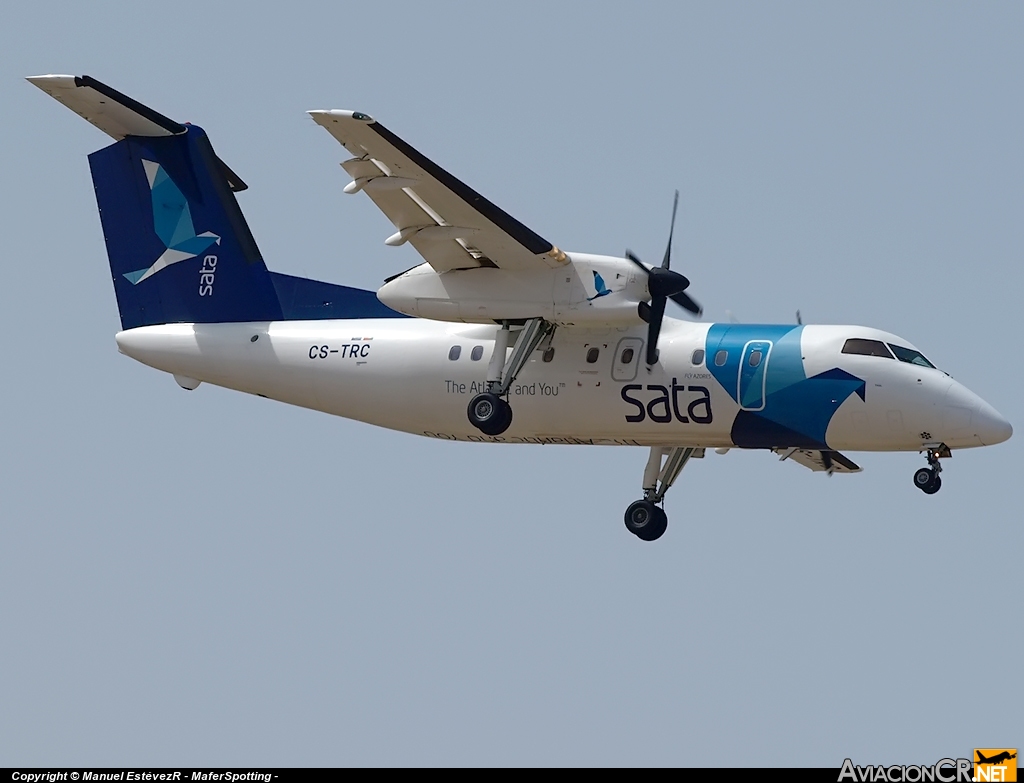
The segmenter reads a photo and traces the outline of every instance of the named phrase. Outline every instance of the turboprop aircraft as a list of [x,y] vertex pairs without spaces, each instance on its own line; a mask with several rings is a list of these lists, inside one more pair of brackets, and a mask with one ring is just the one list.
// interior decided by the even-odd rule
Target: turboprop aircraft
[[702,313],[684,276],[671,268],[672,228],[662,264],[650,267],[627,250],[623,258],[563,251],[464,184],[367,114],[344,110],[312,110],[309,115],[348,151],[346,194],[365,193],[395,226],[387,246],[412,245],[425,262],[387,279],[376,293],[269,271],[233,195],[247,185],[219,158],[201,127],[176,122],[88,76],[44,75],[28,80],[115,139],[114,143],[88,156],[123,330],[115,336],[120,352],[169,374],[189,391],[205,382],[397,430],[445,440],[497,443],[629,445],[649,448],[640,498],[625,510],[625,527],[642,540],[657,540],[668,527],[662,501],[685,465],[710,449],[762,449],[827,475],[861,470],[842,450],[923,452],[928,464],[914,474],[914,484],[929,495],[941,488],[941,461],[955,450],[997,444],[1012,436],[1011,425],[985,401],[935,367],[910,341],[878,329],[838,325],[701,323],[665,317],[669,299],[697,317]]

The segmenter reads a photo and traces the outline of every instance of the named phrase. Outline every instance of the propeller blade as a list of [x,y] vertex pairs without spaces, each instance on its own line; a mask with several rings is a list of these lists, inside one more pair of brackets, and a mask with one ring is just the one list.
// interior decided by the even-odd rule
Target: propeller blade
[[637,258],[631,251],[627,249],[625,255],[627,259],[639,267],[648,274],[650,274],[650,269]]
[[670,266],[670,261],[672,242],[679,198],[679,192],[677,189],[675,193],[672,214],[672,222],[670,226],[670,233],[667,245],[661,268],[668,270]]
[[651,298],[650,303],[642,302],[638,303],[638,316],[649,324],[646,353],[646,363],[649,368],[658,362],[658,342],[668,298],[689,312],[700,317],[702,313],[702,307],[685,292],[691,282],[684,276],[670,270],[672,245],[678,208],[679,194],[677,189],[674,195],[672,218],[667,246],[661,267],[649,268],[627,248],[625,255],[626,259],[643,270],[648,276],[647,288]]
[[645,323],[649,323],[651,318],[651,306],[646,302],[642,301],[638,303],[638,315]]
[[646,362],[648,366],[652,366],[658,361],[658,351],[657,346],[667,299],[662,297],[652,299],[648,335],[648,340],[646,352]]
[[699,317],[702,315],[702,307],[691,297],[685,293],[681,292],[670,296],[673,301],[689,312]]

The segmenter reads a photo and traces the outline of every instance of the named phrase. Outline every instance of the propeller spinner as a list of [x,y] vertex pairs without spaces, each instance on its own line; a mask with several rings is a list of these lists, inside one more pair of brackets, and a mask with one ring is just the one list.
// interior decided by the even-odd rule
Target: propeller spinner
[[649,324],[646,354],[646,364],[652,367],[658,360],[657,345],[667,300],[670,299],[691,313],[698,316],[702,314],[702,307],[685,292],[691,283],[685,276],[670,270],[671,249],[679,195],[678,189],[675,193],[669,239],[661,267],[648,268],[631,251],[627,250],[625,256],[648,275],[648,290],[651,296],[650,303],[640,303],[639,316]]

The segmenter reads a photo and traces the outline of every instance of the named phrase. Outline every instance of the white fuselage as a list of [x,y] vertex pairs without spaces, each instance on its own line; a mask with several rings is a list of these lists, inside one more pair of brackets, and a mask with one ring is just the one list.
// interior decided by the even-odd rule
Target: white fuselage
[[[734,447],[733,425],[742,406],[708,366],[716,353],[708,342],[713,324],[666,320],[659,345],[660,361],[650,370],[643,364],[644,326],[599,329],[559,328],[550,343],[535,352],[508,391],[514,418],[509,430],[497,437],[484,436],[466,420],[469,400],[483,390],[488,363],[498,327],[400,318],[375,319],[157,325],[119,332],[116,339],[121,352],[145,364],[174,374],[188,388],[201,381],[392,429],[448,440],[488,442]],[[828,448],[839,450],[918,450],[940,442],[956,448],[989,445],[1009,438],[1010,426],[993,408],[940,370],[877,357],[844,355],[839,351],[847,338],[898,339],[881,331],[853,326],[804,326],[799,333],[799,359],[808,378],[836,369],[864,382],[861,391],[833,401],[823,425]],[[772,383],[772,354],[766,353],[766,375]],[[756,447],[787,446],[791,443],[760,443]]]

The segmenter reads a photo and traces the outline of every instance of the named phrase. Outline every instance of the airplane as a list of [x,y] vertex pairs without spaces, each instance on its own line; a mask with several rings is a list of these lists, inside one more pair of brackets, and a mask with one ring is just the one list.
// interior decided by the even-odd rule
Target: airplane
[[977,758],[976,763],[981,764],[991,764],[996,765],[1008,760],[1016,759],[1016,753],[1011,753],[1007,751],[1003,751],[990,758],[986,758],[980,751],[976,751]]
[[385,246],[412,245],[425,262],[391,277],[375,292],[269,271],[235,198],[247,185],[218,157],[202,127],[173,120],[88,76],[42,75],[27,80],[115,139],[89,159],[122,329],[115,337],[119,352],[169,374],[188,391],[204,382],[428,438],[469,442],[637,446],[649,449],[638,499],[626,508],[624,526],[641,540],[656,541],[667,530],[666,494],[690,460],[704,457],[706,450],[760,449],[827,475],[862,470],[842,451],[917,451],[928,463],[914,474],[914,484],[928,495],[940,490],[942,463],[954,451],[1006,442],[1013,428],[992,406],[933,365],[915,346],[895,334],[860,326],[796,324],[703,323],[665,316],[669,299],[697,318],[703,309],[687,292],[690,281],[670,266],[678,193],[674,204],[668,244],[660,266],[648,265],[628,250],[623,257],[563,251],[436,164],[368,114],[346,110],[311,110],[308,115],[347,150],[345,194],[366,194],[395,227]]

